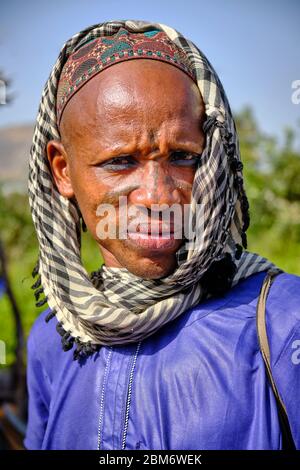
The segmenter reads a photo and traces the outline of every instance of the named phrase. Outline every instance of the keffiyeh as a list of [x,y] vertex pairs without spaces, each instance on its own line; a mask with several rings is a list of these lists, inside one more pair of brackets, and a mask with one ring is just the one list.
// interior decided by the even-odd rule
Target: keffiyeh
[[[243,279],[253,274],[274,267],[273,263],[258,255],[242,250],[247,248],[246,230],[249,224],[248,202],[244,189],[241,160],[235,126],[227,99],[216,72],[199,48],[175,30],[163,24],[131,20],[124,20],[96,24],[76,34],[65,43],[45,85],[40,104],[30,153],[28,190],[30,206],[39,244],[39,258],[32,275],[39,275],[33,286],[37,301],[43,292],[46,298],[37,302],[39,306],[46,302],[52,310],[47,320],[55,315],[58,321],[57,330],[61,334],[64,351],[72,348],[75,342],[74,359],[93,353],[102,345],[115,345],[136,342],[148,337],[187,310],[210,296],[220,295]],[[170,40],[182,51],[195,78],[205,104],[206,118],[204,125],[206,136],[206,146],[196,171],[193,184],[190,210],[194,233],[201,233],[200,241],[180,248],[177,253],[178,266],[172,274],[159,280],[141,279],[124,268],[112,268],[104,265],[97,271],[90,274],[84,268],[81,257],[81,229],[82,217],[77,204],[59,194],[53,179],[46,154],[47,141],[60,138],[56,110],[58,85],[64,65],[71,54],[89,41],[116,34],[122,29],[135,34],[155,31],[164,31]],[[197,203],[203,208],[200,216],[196,211]]]

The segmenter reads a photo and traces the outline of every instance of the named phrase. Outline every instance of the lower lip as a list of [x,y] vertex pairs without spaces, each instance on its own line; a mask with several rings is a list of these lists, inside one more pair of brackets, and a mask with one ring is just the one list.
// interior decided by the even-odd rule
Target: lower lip
[[167,236],[142,233],[128,232],[128,236],[130,241],[137,245],[144,248],[151,249],[158,249],[156,250],[162,249],[171,248],[175,247],[178,243],[178,239],[174,238],[174,234],[172,233]]

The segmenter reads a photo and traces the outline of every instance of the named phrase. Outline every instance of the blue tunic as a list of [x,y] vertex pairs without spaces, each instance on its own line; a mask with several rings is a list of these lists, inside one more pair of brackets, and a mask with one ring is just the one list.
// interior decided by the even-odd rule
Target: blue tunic
[[[188,310],[179,317],[142,342],[124,346],[104,347],[83,362],[73,361],[73,350],[63,353],[59,335],[56,331],[56,317],[46,324],[44,320],[49,310],[42,313],[35,322],[28,339],[28,360],[29,420],[24,445],[29,449],[204,449],[280,449],[282,440],[275,400],[266,376],[256,333],[256,303],[265,273],[257,273],[242,281],[221,298],[208,300]],[[286,405],[292,432],[297,448],[300,447],[300,277],[284,273],[275,278],[267,302],[267,330],[270,344],[272,370],[279,391]]]

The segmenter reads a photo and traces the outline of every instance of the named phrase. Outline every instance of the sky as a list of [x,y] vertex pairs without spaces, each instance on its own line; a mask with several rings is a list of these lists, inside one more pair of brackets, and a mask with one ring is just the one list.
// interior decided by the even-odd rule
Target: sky
[[194,42],[206,55],[216,70],[223,84],[233,110],[238,111],[250,104],[259,123],[265,133],[281,137],[286,126],[300,129],[300,105],[292,102],[292,83],[300,78],[300,0],[154,0],[150,1],[130,0],[121,1],[85,0],[9,0],[1,2],[0,11],[0,68],[12,81],[11,90],[14,95],[13,103],[0,105],[0,127],[35,122],[42,90],[64,42],[77,32],[92,24],[121,19],[139,19],[164,23],[176,29]]

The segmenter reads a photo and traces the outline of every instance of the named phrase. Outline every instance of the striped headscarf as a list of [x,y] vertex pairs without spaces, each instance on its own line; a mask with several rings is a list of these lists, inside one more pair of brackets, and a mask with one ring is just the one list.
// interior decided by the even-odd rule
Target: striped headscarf
[[[270,269],[275,265],[259,255],[246,251],[247,245],[246,233],[249,223],[249,209],[244,187],[237,135],[229,104],[217,74],[205,56],[196,46],[177,31],[163,24],[131,20],[123,20],[93,25],[75,35],[65,43],[45,85],[39,108],[30,155],[29,172],[29,201],[39,244],[39,257],[32,276],[39,276],[34,284],[36,300],[44,292],[45,298],[37,302],[38,307],[47,302],[51,310],[46,320],[56,316],[64,350],[72,348],[75,342],[74,359],[91,354],[102,345],[115,345],[136,342],[148,337],[187,310],[207,298],[222,294],[240,281],[256,273]],[[56,111],[57,89],[63,67],[70,55],[88,41],[117,33],[122,27],[133,33],[142,33],[153,30],[164,31],[172,42],[183,52],[194,75],[205,105],[206,118],[203,129],[206,135],[206,145],[194,177],[190,209],[193,233],[201,233],[201,242],[192,244],[187,249],[184,243],[176,254],[178,266],[172,274],[158,280],[143,279],[131,273],[125,268],[114,268],[103,265],[98,271],[88,274],[82,263],[81,254],[81,232],[82,216],[77,203],[60,195],[55,185],[46,155],[46,145],[50,139],[60,139]],[[196,211],[198,203],[202,206],[201,217]]]

